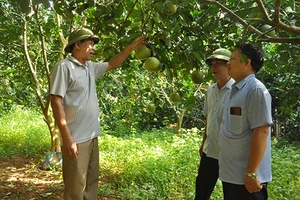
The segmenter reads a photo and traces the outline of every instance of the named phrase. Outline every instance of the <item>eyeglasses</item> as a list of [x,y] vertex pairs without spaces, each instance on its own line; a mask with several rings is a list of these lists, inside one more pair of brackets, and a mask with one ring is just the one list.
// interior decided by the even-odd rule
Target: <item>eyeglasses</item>
[[234,60],[238,58],[242,61],[242,62],[247,63],[248,59],[248,57],[244,54],[242,53],[241,52],[239,57],[234,57],[233,55],[230,59],[230,61]]
[[222,65],[227,65],[227,61],[221,60],[213,60],[210,64],[211,67],[218,67]]
[[242,62],[247,63],[248,59],[248,55],[247,57],[244,53],[240,52],[240,56],[238,57],[234,57],[233,55],[230,59],[230,61],[234,60],[238,58],[242,61]]

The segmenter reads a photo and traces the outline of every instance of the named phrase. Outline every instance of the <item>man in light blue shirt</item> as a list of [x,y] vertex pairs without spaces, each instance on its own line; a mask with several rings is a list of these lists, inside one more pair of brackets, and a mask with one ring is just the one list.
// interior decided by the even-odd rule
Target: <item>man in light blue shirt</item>
[[270,126],[272,125],[271,106],[271,96],[263,83],[256,79],[255,75],[260,69],[264,62],[262,49],[255,45],[251,44],[244,44],[232,52],[232,56],[229,62],[229,75],[237,81],[232,87],[231,92],[226,96],[223,107],[223,121],[220,130],[219,146],[220,150],[219,161],[219,177],[223,185],[224,200],[265,200],[268,198],[267,189],[267,183],[271,181],[271,139]]

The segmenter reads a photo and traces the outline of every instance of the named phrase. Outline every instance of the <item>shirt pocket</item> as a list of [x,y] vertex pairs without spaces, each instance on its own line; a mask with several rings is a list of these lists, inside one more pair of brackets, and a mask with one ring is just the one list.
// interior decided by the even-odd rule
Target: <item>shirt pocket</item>
[[242,134],[243,128],[243,119],[242,115],[237,115],[229,114],[229,117],[228,130],[232,133],[236,135],[238,135]]

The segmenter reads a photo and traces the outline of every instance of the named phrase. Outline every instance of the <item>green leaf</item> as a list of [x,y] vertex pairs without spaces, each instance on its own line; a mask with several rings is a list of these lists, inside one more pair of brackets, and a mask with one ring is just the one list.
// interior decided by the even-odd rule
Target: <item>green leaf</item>
[[46,198],[52,195],[52,193],[48,192],[50,193],[40,193],[39,195],[42,197]]
[[244,54],[241,52],[240,53],[240,58],[242,62],[247,63],[248,59],[248,57]]
[[197,52],[193,51],[192,54],[198,61],[202,61],[202,59],[201,55]]
[[291,11],[292,9],[295,13],[295,1],[293,0],[288,0],[288,7],[291,8]]
[[160,14],[159,12],[155,12],[155,16],[153,16],[154,21],[159,24],[159,23],[163,23],[163,19]]
[[9,69],[1,70],[0,69],[0,74],[5,73],[11,73],[15,72],[15,70],[10,68]]

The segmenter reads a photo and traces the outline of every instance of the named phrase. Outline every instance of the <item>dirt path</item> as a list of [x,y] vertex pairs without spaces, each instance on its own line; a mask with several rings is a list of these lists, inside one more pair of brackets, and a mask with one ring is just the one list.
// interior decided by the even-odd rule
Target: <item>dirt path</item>
[[[62,176],[61,171],[57,171],[51,170],[47,171],[40,169],[36,161],[26,158],[14,158],[9,160],[4,161],[0,161],[0,200],[10,199],[11,200],[34,200],[45,199],[58,200],[62,199],[63,187]],[[98,200],[114,200],[115,198],[98,197]]]

